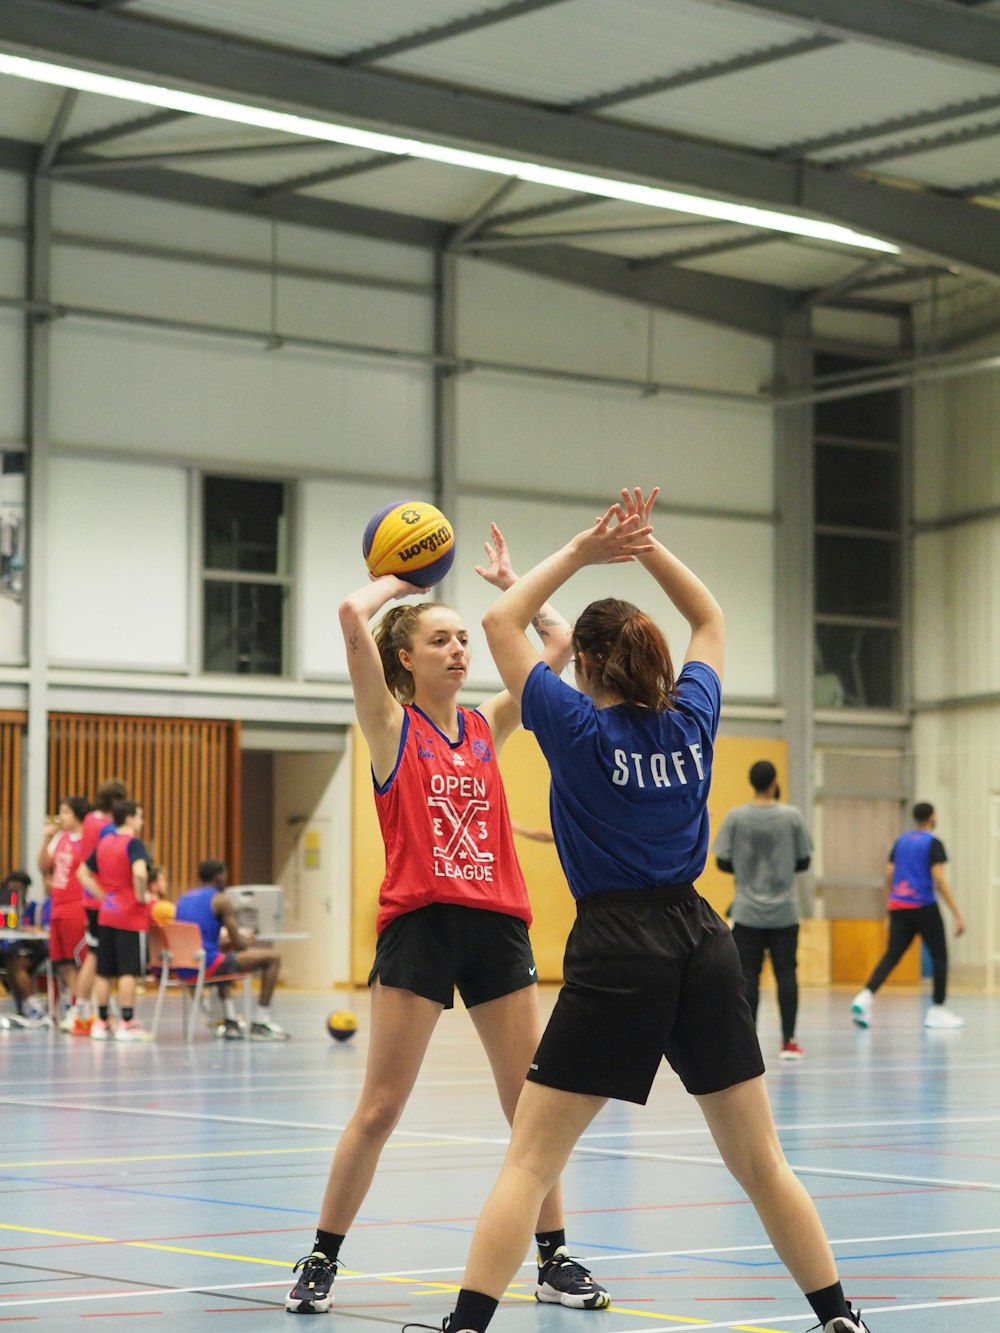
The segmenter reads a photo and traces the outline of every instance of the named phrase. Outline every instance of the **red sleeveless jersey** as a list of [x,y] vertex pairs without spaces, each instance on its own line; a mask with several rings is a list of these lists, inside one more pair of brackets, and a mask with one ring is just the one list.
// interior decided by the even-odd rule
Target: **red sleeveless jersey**
[[376,806],[386,850],[386,873],[379,893],[378,933],[397,916],[434,903],[447,903],[494,911],[520,918],[530,925],[531,912],[525,883],[516,855],[505,796],[490,728],[480,712],[459,708],[459,741],[453,744],[417,707],[407,706],[396,768],[383,787],[375,786]]
[[82,915],[83,903],[83,887],[77,876],[77,870],[83,858],[83,836],[74,837],[66,830],[53,837],[48,849],[52,861],[50,882],[51,914],[52,919]]
[[[85,861],[95,849],[100,838],[102,830],[111,823],[111,814],[95,809],[88,812],[85,816],[82,823],[82,841],[81,860]],[[98,909],[100,905],[100,900],[85,890],[83,895],[84,907],[91,909]]]

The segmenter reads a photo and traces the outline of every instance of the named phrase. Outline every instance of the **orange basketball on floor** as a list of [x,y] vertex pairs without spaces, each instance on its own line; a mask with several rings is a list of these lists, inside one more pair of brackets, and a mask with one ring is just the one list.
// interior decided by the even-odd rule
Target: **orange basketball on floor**
[[391,504],[373,516],[365,530],[362,544],[364,557],[369,570],[374,576],[394,575],[419,588],[430,588],[443,579],[450,569],[455,555],[454,531],[449,521],[435,506],[423,501],[402,501]]

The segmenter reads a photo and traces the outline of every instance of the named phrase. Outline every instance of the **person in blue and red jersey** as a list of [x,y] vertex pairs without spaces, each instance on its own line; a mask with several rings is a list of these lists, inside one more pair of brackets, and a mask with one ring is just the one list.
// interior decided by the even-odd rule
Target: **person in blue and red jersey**
[[83,900],[83,886],[77,872],[84,855],[83,822],[91,807],[83,796],[67,796],[60,802],[57,826],[47,824],[38,856],[38,867],[48,880],[49,900],[51,904],[49,956],[63,990],[70,996],[70,1005],[58,1024],[63,1031],[72,1031],[79,1021],[76,1005],[76,994],[79,971],[87,955],[86,935],[87,925]]
[[112,980],[117,979],[121,1021],[113,1034],[117,1041],[147,1041],[150,1036],[134,1016],[136,977],[146,973],[146,937],[150,911],[146,901],[149,855],[140,836],[144,823],[142,807],[131,801],[115,801],[112,810],[114,833],[99,837],[95,848],[80,866],[78,873],[84,887],[99,899],[96,998],[98,1012],[90,1033],[92,1040],[104,1041],[110,1038],[109,1005]]
[[[277,950],[270,946],[256,944],[252,936],[240,930],[232,901],[226,893],[227,869],[221,860],[205,859],[198,866],[199,885],[183,894],[177,902],[175,920],[198,924],[205,953],[205,976],[211,978],[248,972],[260,974],[260,987],[255,1013],[250,1026],[249,1039],[260,1041],[285,1041],[289,1035],[271,1018],[270,1005],[280,974],[281,961]],[[226,1039],[242,1039],[245,1034],[239,1023],[228,986],[220,987],[223,992],[223,1027],[221,1035]],[[227,933],[221,939],[223,928]]]
[[[83,902],[87,926],[86,942],[87,952],[77,977],[76,996],[77,1017],[69,1031],[72,1036],[90,1036],[93,1021],[92,1000],[95,979],[98,947],[98,925],[99,899],[85,888]],[[82,847],[81,860],[85,861],[95,849],[100,838],[112,832],[114,827],[111,811],[115,801],[128,800],[128,790],[124,782],[115,777],[101,784],[97,790],[94,806],[84,817],[82,827]]]
[[888,900],[889,935],[886,952],[873,971],[865,987],[852,1001],[852,1018],[857,1027],[868,1028],[871,1022],[873,996],[899,962],[914,938],[919,935],[929,951],[933,967],[933,998],[924,1020],[927,1028],[952,1029],[964,1026],[964,1019],[946,1007],[948,967],[948,952],[944,924],[937,901],[941,897],[953,915],[956,938],[964,933],[964,921],[953,895],[946,871],[947,854],[941,841],[935,836],[936,818],[934,808],[929,802],[918,802],[912,809],[914,828],[903,834],[891,848],[886,869]]
[[[726,628],[721,608],[706,586],[654,537],[650,518],[658,487],[647,498],[638,487],[503,593],[484,616],[484,630],[499,672],[550,766],[550,814],[556,848],[578,911],[564,960],[564,982],[519,1098],[506,1160],[479,1220],[453,1314],[441,1326],[448,1333],[483,1333],[520,1265],[533,1211],[557,1178],[577,1141],[610,1097],[643,1105],[665,1057],[696,1099],[723,1161],[749,1196],[777,1253],[807,1297],[824,1333],[867,1333],[863,1322],[844,1297],[833,1256],[814,1205],[785,1160],[772,1119],[760,1050],[732,932],[693,886],[705,866],[709,842],[708,800],[720,704]],[[689,625],[690,639],[679,675],[661,630],[650,615],[620,598],[604,598],[589,604],[573,626],[575,690],[542,662],[525,632],[540,605],[587,565],[636,562]]]
[[[340,1138],[329,1175],[312,1252],[295,1266],[299,1276],[284,1304],[292,1313],[309,1314],[329,1310],[341,1244],[371,1185],[382,1149],[403,1111],[442,1010],[453,1007],[456,985],[488,1056],[503,1111],[511,1119],[541,1030],[535,966],[527,933],[532,914],[517,857],[496,755],[520,721],[520,706],[504,691],[472,710],[458,706],[458,695],[467,682],[470,659],[468,633],[456,611],[433,601],[387,610],[373,633],[369,622],[393,601],[420,591],[397,577],[383,575],[348,597],[339,607],[358,719],[370,751],[377,811],[386,850],[386,873],[380,889],[375,960],[370,974],[371,1028],[365,1080],[358,1106]],[[609,1297],[566,1252],[560,1187],[557,1180],[533,1216],[539,1253],[538,1298],[580,1308],[604,1308]],[[570,627],[555,611],[543,606],[534,621],[553,668],[561,671],[570,655]],[[476,571],[501,589],[516,581],[503,537],[494,524],[486,549],[490,566]]]

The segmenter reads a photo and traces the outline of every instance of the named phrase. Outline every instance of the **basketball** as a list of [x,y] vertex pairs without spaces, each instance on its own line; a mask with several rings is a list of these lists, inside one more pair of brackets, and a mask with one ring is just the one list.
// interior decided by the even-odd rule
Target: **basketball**
[[362,545],[367,568],[375,576],[394,575],[419,588],[430,588],[442,580],[451,568],[455,554],[454,533],[451,523],[434,505],[421,501],[398,501],[374,514],[365,530]]
[[344,1042],[353,1037],[357,1029],[357,1016],[350,1010],[338,1010],[330,1013],[327,1019],[327,1029],[331,1037],[338,1042]]

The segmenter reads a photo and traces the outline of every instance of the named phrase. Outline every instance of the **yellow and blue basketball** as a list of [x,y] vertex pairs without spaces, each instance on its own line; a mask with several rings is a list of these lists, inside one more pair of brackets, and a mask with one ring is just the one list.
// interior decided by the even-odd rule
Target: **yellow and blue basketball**
[[391,504],[374,515],[365,529],[362,546],[367,567],[374,576],[394,575],[419,588],[430,588],[442,580],[451,568],[455,554],[454,530],[448,519],[434,506],[423,501],[402,501]]
[[331,1037],[338,1042],[344,1042],[353,1037],[357,1029],[357,1016],[350,1010],[338,1010],[330,1013],[327,1019],[327,1029]]

